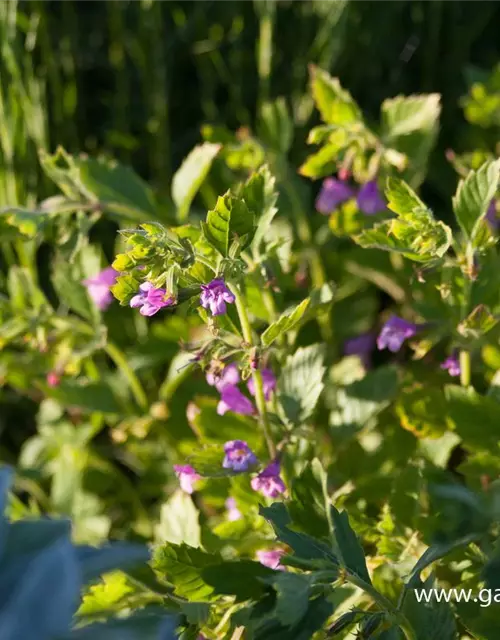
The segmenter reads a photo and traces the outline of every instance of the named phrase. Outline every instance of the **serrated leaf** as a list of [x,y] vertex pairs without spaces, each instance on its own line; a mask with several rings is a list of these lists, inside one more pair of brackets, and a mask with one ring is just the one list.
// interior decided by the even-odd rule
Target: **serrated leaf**
[[254,221],[254,214],[249,209],[244,200],[233,195],[229,191],[223,196],[219,196],[214,209],[208,212],[206,221],[202,226],[206,240],[223,256],[227,257],[233,241],[240,240],[242,244],[239,246],[241,250],[250,244],[255,230]]
[[221,149],[221,145],[206,142],[201,145],[196,146],[183,161],[180,167],[175,173],[172,180],[172,197],[177,207],[177,217],[180,222],[184,222],[188,216],[191,204],[197,192],[203,183],[210,169],[215,158]]
[[132,586],[128,583],[126,575],[120,572],[116,572],[107,575],[102,578],[102,582],[90,586],[88,593],[83,595],[83,600],[77,612],[77,616],[90,616],[109,612],[119,610],[120,601],[124,600],[127,595],[133,592]]
[[176,544],[184,543],[193,547],[200,547],[201,531],[199,523],[199,513],[190,495],[178,488],[169,499],[162,505],[160,513],[160,521],[155,530],[155,535],[158,542],[170,542]]
[[290,489],[291,499],[288,503],[288,509],[293,522],[306,532],[319,537],[327,537],[329,533],[329,527],[326,514],[325,503],[325,496],[326,474],[319,460],[315,458],[311,463],[307,463],[299,475],[293,478]]
[[355,533],[350,525],[347,513],[344,511],[340,512],[331,504],[330,510],[334,535],[337,549],[337,553],[342,565],[349,570],[349,572],[359,577],[367,584],[371,584],[371,580],[367,569],[364,551]]
[[268,507],[260,506],[260,513],[272,526],[278,539],[289,546],[293,550],[296,557],[303,560],[310,561],[319,561],[321,566],[329,567],[333,572],[337,569],[339,564],[336,556],[326,543],[313,537],[299,531],[295,531],[291,529],[292,523],[291,519],[284,504],[280,503],[275,503]]
[[[119,301],[122,306],[127,306],[132,297],[138,293],[141,282],[131,274],[119,275],[114,284],[110,289],[115,298]],[[118,261],[113,262],[113,267],[121,266]],[[118,256],[119,259],[122,256]]]
[[194,548],[184,544],[180,545],[166,544],[156,548],[153,555],[152,565],[155,571],[164,579],[173,584],[176,594],[191,601],[210,602],[217,598],[214,592],[214,587],[206,582],[202,576],[203,569],[215,565],[220,565],[222,559],[219,554],[210,554],[200,549]]
[[311,83],[311,87],[316,106],[320,112],[322,118],[326,123],[341,126],[351,125],[362,120],[362,115],[358,106],[351,96],[349,92],[343,89],[340,84],[338,78],[332,78],[327,72],[322,70],[317,67],[310,66]]
[[300,348],[292,355],[288,357],[278,382],[278,399],[284,415],[289,422],[297,424],[305,420],[312,414],[323,389],[323,378],[326,370],[324,366],[324,345],[311,345],[304,348]]
[[242,195],[249,209],[254,213],[257,223],[254,236],[252,242],[252,250],[255,255],[259,256],[259,249],[277,212],[276,203],[278,195],[275,189],[276,180],[269,170],[268,166],[263,166],[249,178],[242,191]]
[[486,162],[476,171],[471,171],[464,180],[460,181],[457,191],[453,199],[453,207],[456,218],[465,235],[469,238],[473,238],[479,228],[479,223],[485,216],[491,201],[495,195],[498,187],[500,167],[500,160]]
[[436,93],[432,94],[402,96],[398,96],[384,101],[381,108],[382,114],[382,121],[384,129],[384,134],[390,139],[408,135],[416,131],[425,130],[431,130],[435,128],[439,119],[441,109],[440,104],[440,95]]
[[389,209],[404,217],[412,214],[415,210],[420,211],[426,211],[427,207],[423,202],[405,181],[397,178],[388,177],[385,192],[387,199],[387,205]]
[[264,347],[268,347],[277,339],[295,327],[299,323],[306,312],[311,302],[311,298],[306,298],[298,305],[286,311],[261,334],[261,342]]

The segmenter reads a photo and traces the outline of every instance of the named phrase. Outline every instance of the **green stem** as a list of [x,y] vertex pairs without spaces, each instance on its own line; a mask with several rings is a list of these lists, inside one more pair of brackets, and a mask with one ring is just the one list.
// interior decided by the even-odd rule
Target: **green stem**
[[460,381],[462,386],[467,387],[470,385],[471,377],[471,355],[469,351],[462,350],[460,353]]
[[114,343],[109,342],[105,347],[105,351],[128,381],[129,385],[137,403],[143,411],[148,409],[148,400],[145,392],[138,378],[133,370],[130,366],[124,354]]
[[[252,375],[255,388],[255,398],[260,420],[260,424],[272,459],[276,456],[276,449],[270,433],[270,427],[267,413],[267,409],[261,372],[257,369],[252,371]],[[255,346],[253,339],[253,335],[244,300],[239,287],[234,285],[230,285],[231,290],[235,296],[235,303],[240,322],[244,340],[250,346]]]

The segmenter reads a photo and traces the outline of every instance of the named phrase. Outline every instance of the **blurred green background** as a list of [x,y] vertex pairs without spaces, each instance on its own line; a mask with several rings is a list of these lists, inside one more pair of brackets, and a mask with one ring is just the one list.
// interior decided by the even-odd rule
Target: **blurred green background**
[[149,0],[96,2],[68,0],[55,1],[0,2],[0,206],[31,203],[54,192],[38,168],[37,148],[54,149],[59,144],[71,152],[106,153],[130,164],[160,191],[169,185],[171,175],[199,138],[202,123],[223,124],[230,129],[258,127],[259,104],[278,96],[286,97],[297,128],[291,161],[298,166],[305,156],[305,133],[317,117],[307,91],[308,63],[315,63],[337,75],[365,111],[376,118],[381,100],[399,93],[438,92],[443,96],[442,129],[431,167],[427,197],[436,202],[453,188],[456,178],[444,159],[444,149],[468,147],[468,132],[459,103],[477,69],[490,69],[500,58],[498,33],[500,6],[498,2],[414,1],[239,1],[158,2]]

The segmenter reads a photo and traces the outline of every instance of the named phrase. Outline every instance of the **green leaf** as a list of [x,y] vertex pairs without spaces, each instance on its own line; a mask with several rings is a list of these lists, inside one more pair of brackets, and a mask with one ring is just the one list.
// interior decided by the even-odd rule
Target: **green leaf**
[[438,123],[440,113],[441,109],[440,104],[440,94],[436,94],[402,96],[398,96],[384,101],[381,108],[382,114],[382,122],[384,129],[384,134],[390,140],[402,136],[406,136],[416,131],[426,131],[435,129]]
[[354,382],[344,387],[339,388],[336,395],[336,407],[330,415],[330,425],[337,429],[341,428],[347,430],[350,436],[353,430],[357,431],[365,426],[387,407],[398,391],[398,379],[397,370],[393,367],[381,367],[365,375],[363,379]]
[[479,340],[486,334],[498,323],[498,318],[494,317],[489,308],[484,304],[479,305],[458,325],[457,330],[465,339]]
[[89,592],[83,595],[83,600],[78,610],[76,615],[81,616],[90,616],[119,610],[121,601],[125,600],[125,597],[134,591],[133,587],[128,583],[127,576],[120,572],[116,572],[103,576],[102,581],[89,587]]
[[295,327],[301,320],[311,303],[311,298],[306,298],[298,305],[286,311],[261,334],[261,342],[264,347],[268,347],[276,340]]
[[81,272],[75,264],[72,265],[58,258],[53,265],[52,282],[59,298],[60,302],[84,318],[95,324],[99,322],[100,315],[98,309],[91,301],[81,280]]
[[[417,601],[414,590],[409,590],[406,594],[402,607],[402,611],[410,623],[415,633],[416,640],[457,640],[457,631],[454,616],[450,604],[443,599],[439,602],[433,597],[430,603]],[[421,589],[429,591],[434,587],[433,579],[431,576],[425,583],[421,584]]]
[[500,424],[500,403],[492,397],[479,395],[472,387],[468,389],[458,386],[450,385],[445,388],[449,415],[455,426],[455,431],[462,439],[465,445],[487,450],[499,452],[499,445],[498,424]]
[[428,210],[424,203],[411,188],[407,183],[402,180],[397,178],[389,177],[387,180],[387,185],[385,191],[388,203],[387,204],[388,208],[403,217],[411,215],[415,210],[426,211]]
[[275,189],[276,180],[269,170],[268,166],[263,166],[257,172],[252,175],[243,188],[242,195],[249,209],[254,213],[257,224],[252,242],[252,250],[256,256],[260,255],[259,250],[260,246],[264,240],[272,222],[277,212],[276,203],[278,195]]
[[156,548],[153,555],[152,566],[158,574],[174,586],[176,595],[192,601],[209,602],[217,598],[214,587],[206,582],[202,576],[203,570],[210,566],[221,565],[222,559],[219,554],[210,554],[200,549],[194,548],[184,544],[180,545],[168,544]]
[[240,249],[242,250],[250,244],[255,230],[254,223],[254,216],[253,212],[249,210],[247,205],[244,200],[233,195],[229,191],[223,196],[219,196],[214,209],[208,212],[206,221],[203,225],[203,229],[206,240],[223,256],[227,257],[233,241],[241,241]]
[[282,625],[291,627],[298,624],[306,613],[309,606],[309,599],[311,591],[310,579],[306,575],[281,572],[274,576],[271,583],[277,593],[277,598],[274,613]]
[[[110,289],[115,298],[119,301],[122,306],[127,306],[133,296],[137,294],[140,286],[140,281],[131,274],[119,275],[114,285]],[[116,260],[113,264],[114,268],[119,265]]]
[[265,591],[265,583],[269,578],[275,574],[275,571],[255,561],[246,559],[236,561],[228,561],[208,566],[202,569],[201,574],[204,581],[214,589],[214,594],[234,596],[237,601],[242,601],[261,598]]
[[345,511],[339,512],[334,506],[330,506],[330,510],[333,528],[337,549],[338,556],[342,565],[351,573],[359,577],[367,584],[371,584],[371,580],[367,569],[364,551],[355,533],[350,525],[347,513]]
[[278,539],[289,546],[290,546],[297,558],[308,561],[314,561],[312,564],[330,568],[333,572],[338,568],[339,564],[337,557],[327,544],[308,535],[299,531],[295,531],[290,528],[292,522],[290,517],[284,504],[280,503],[275,503],[268,507],[260,506],[259,512],[272,526]]
[[311,463],[306,463],[305,467],[297,477],[293,477],[290,491],[292,499],[288,502],[288,509],[293,522],[306,532],[319,537],[327,537],[329,533],[329,527],[326,514],[325,503],[326,474],[319,460],[315,458]]
[[84,584],[94,581],[103,574],[111,571],[120,570],[125,571],[136,567],[142,565],[148,561],[150,556],[148,548],[142,545],[124,542],[114,542],[111,544],[106,544],[99,547],[94,547],[82,545],[76,547],[76,553],[82,578]]
[[180,222],[184,222],[188,216],[191,204],[197,192],[203,183],[210,169],[215,158],[221,149],[221,145],[206,142],[201,145],[196,146],[185,159],[174,175],[172,181],[172,197],[177,207],[177,217]]
[[199,513],[190,495],[178,488],[163,506],[162,504],[160,515],[160,522],[156,528],[156,539],[160,542],[170,542],[176,544],[184,543],[192,547],[200,547],[201,531],[199,523]]
[[313,412],[323,389],[323,378],[326,370],[324,364],[324,345],[311,345],[307,347],[301,347],[292,355],[288,357],[281,373],[278,383],[278,399],[284,415],[289,422],[297,424],[307,419]]
[[351,96],[350,93],[342,88],[338,79],[332,77],[326,72],[314,66],[310,66],[311,85],[312,91],[316,106],[320,112],[322,118],[326,123],[341,126],[352,125],[362,120],[362,115],[358,106]]
[[250,447],[257,447],[260,443],[261,437],[258,431],[255,430],[255,421],[253,417],[238,414],[233,412],[228,412],[223,415],[217,414],[217,410],[218,400],[206,397],[197,397],[193,400],[200,411],[196,415],[193,420],[195,426],[203,437],[210,441],[218,441],[222,443],[231,440],[241,439],[247,441]]
[[208,603],[196,602],[185,602],[180,605],[182,612],[186,617],[187,620],[190,624],[201,625],[207,622],[210,614],[210,606]]
[[465,235],[469,238],[473,238],[476,234],[479,228],[480,221],[485,217],[488,207],[496,192],[498,187],[500,166],[500,160],[486,162],[476,171],[471,171],[464,180],[460,181],[457,191],[453,199],[453,207],[456,218]]

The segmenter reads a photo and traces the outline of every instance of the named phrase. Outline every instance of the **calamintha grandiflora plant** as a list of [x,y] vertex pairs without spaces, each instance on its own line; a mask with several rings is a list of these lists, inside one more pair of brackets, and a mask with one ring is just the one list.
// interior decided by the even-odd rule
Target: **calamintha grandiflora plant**
[[[140,506],[132,531],[155,542],[151,570],[109,580],[85,595],[86,610],[101,610],[104,599],[114,612],[129,613],[135,601],[176,611],[181,638],[278,640],[339,637],[390,640],[450,640],[461,637],[497,638],[500,615],[480,602],[418,601],[414,589],[433,586],[498,589],[498,425],[500,418],[498,385],[500,296],[494,213],[500,162],[491,158],[463,178],[453,199],[454,229],[435,217],[417,193],[437,134],[440,109],[438,95],[400,96],[382,103],[380,124],[369,122],[348,92],[324,71],[312,68],[311,90],[323,123],[310,132],[309,142],[320,146],[299,168],[302,176],[323,180],[310,216],[303,183],[287,165],[292,126],[283,99],[266,106],[261,137],[204,129],[207,141],[190,154],[173,179],[172,196],[176,211],[164,210],[138,178],[117,168],[59,153],[42,158],[44,168],[66,194],[52,201],[53,212],[75,211],[78,229],[107,212],[137,224],[120,227],[120,249],[110,268],[86,270],[83,286],[94,304],[73,295],[59,275],[56,290],[79,317],[54,315],[43,298],[8,320],[15,340],[30,326],[29,346],[53,349],[41,389],[50,396],[82,406],[96,401],[79,395],[83,388],[98,391],[100,380],[92,359],[101,348],[127,382],[133,398],[113,405],[107,395],[87,426],[64,425],[68,442],[78,434],[84,446],[106,423],[139,477],[155,454],[154,417],[175,409],[175,393],[201,378],[208,393],[193,392],[186,410],[192,437],[170,438],[168,450],[179,487],[162,506],[160,524],[150,527]],[[99,314],[112,304],[112,295],[132,311],[137,336],[147,335],[148,326],[187,327],[182,344],[157,399],[115,343],[109,342]],[[216,199],[205,217],[193,207],[195,195],[216,163],[229,189]],[[43,217],[43,207],[34,217],[16,210],[4,221],[10,231],[30,234]],[[55,420],[49,416],[36,443],[23,455],[24,464],[39,464],[43,435],[51,432]],[[62,247],[77,266],[80,245],[68,232]],[[67,492],[59,474],[55,502],[67,506]],[[82,371],[92,380],[88,387],[71,385],[68,380]],[[126,441],[132,422],[141,446]],[[91,525],[79,514],[79,532]],[[34,317],[41,317],[37,332],[32,330]]]

